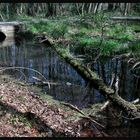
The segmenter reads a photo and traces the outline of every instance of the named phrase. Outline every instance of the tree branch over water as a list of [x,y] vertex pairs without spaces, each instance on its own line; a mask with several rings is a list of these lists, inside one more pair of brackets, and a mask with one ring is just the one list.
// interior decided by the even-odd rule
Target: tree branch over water
[[[124,113],[128,115],[127,117],[131,118],[140,118],[140,113],[135,105],[121,98],[119,95],[115,94],[115,92],[112,88],[108,87],[98,75],[90,69],[86,67],[81,63],[74,59],[70,55],[66,53],[60,48],[54,45],[51,45],[51,48],[55,50],[59,56],[63,58],[68,63],[86,80],[91,82],[93,87],[98,90],[99,90],[99,92],[114,104],[123,110]],[[42,43],[46,44],[46,41],[42,42]]]

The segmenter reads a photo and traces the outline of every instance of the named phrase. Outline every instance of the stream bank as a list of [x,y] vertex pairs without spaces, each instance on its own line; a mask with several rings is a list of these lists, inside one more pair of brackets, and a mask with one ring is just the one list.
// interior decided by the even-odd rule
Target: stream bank
[[[42,91],[30,92],[31,85],[26,87],[23,82],[20,87],[18,82],[13,83],[13,78],[3,85],[4,81],[2,81],[1,85],[1,89],[3,89],[1,93],[2,96],[1,101],[2,105],[9,106],[10,108],[14,108],[23,115],[26,114],[27,118],[31,115],[31,117],[36,118],[42,122],[43,128],[50,134],[44,134],[42,135],[49,136],[94,136],[98,137],[99,136],[103,137],[108,136],[113,136],[111,137],[120,136],[139,136],[137,129],[133,135],[133,132],[129,132],[133,126],[129,124],[129,120],[127,122],[120,117],[116,117],[122,112],[117,110],[116,110],[110,106],[105,111],[101,111],[102,103],[106,100],[102,100],[102,97],[98,96],[99,99],[101,99],[101,104],[98,99],[95,105],[92,101],[97,94],[93,97],[88,98],[88,105],[86,99],[83,104],[81,103],[77,103],[77,99],[80,99],[81,95],[80,92],[87,94],[82,94],[84,100],[88,95],[85,91],[85,87],[87,87],[86,82],[81,79],[78,74],[67,65],[60,61],[56,58],[56,54],[50,50],[45,50],[44,48],[37,44],[33,47],[30,45],[33,43],[29,44],[31,54],[28,53],[28,49],[23,45],[22,47],[18,47],[14,45],[8,47],[3,51],[6,53],[1,53],[1,59],[2,57],[5,63],[6,64],[2,64],[3,68],[6,65],[11,67],[16,66],[23,66],[31,68],[40,68],[38,69],[42,74],[43,72],[49,75],[45,76],[47,77],[50,83],[56,82],[54,83],[58,85],[61,81],[62,86],[60,92],[58,86],[55,91],[49,92],[53,97],[45,93],[49,93],[48,86],[45,91],[46,92]],[[84,112],[97,121],[106,127],[106,130],[101,129],[93,123],[87,119],[81,118],[81,114],[74,110],[74,109],[61,104],[63,100],[67,102],[71,103],[77,106]],[[31,78],[34,77],[39,77],[31,72],[33,71],[27,72],[23,72],[27,74],[25,77],[28,77],[28,82],[35,83],[36,81]],[[42,51],[45,52],[45,55],[50,55],[52,58],[42,60],[41,54],[42,56]],[[74,90],[69,90],[71,94],[70,100],[65,93],[69,91],[65,89],[69,88]],[[69,44],[68,42],[62,39],[63,40],[57,40],[59,44]],[[20,74],[15,73],[18,79],[22,78]],[[15,70],[10,72],[14,75]],[[51,89],[55,89],[52,85],[51,84]],[[28,97],[22,100],[23,96]],[[37,54],[33,53],[33,51],[37,51]],[[53,77],[56,81],[51,81]],[[76,88],[78,92],[75,96]],[[19,44],[21,43],[20,38],[19,39]],[[34,58],[38,58],[34,62]],[[89,90],[91,94],[93,90]],[[122,133],[124,129],[126,133]],[[42,62],[42,65],[37,66]],[[134,97],[129,100],[132,100],[136,97]],[[74,100],[75,98],[76,102],[73,102]],[[84,104],[86,106],[80,106]],[[58,91],[59,93],[60,96],[58,96]],[[39,136],[40,134],[35,133]],[[57,66],[59,64],[62,66]],[[64,96],[61,95],[64,93]],[[67,46],[63,46],[64,48]],[[38,59],[40,56],[40,60]],[[96,68],[101,66],[97,66]],[[49,130],[47,129],[49,126]],[[19,97],[16,96],[19,95]]]
[[[123,120],[120,115],[121,111],[116,110],[112,105],[108,106],[106,109],[101,111],[102,104],[97,104],[90,106],[92,107],[82,109],[81,111],[89,115],[92,119],[97,121],[106,127],[106,129],[101,128],[100,126],[96,125],[86,118],[78,112],[72,108],[68,106],[68,107],[55,100],[49,95],[45,96],[40,96],[40,88],[33,86],[28,86],[24,83],[17,81],[5,75],[0,75],[0,84],[1,90],[0,94],[1,98],[0,100],[1,112],[1,120],[4,120],[1,123],[1,136],[15,136],[36,137],[40,136],[51,137],[69,137],[73,136],[84,137],[114,137],[118,136],[122,137],[126,136],[138,136],[139,129],[134,128],[134,132],[130,131],[133,125]],[[8,111],[8,115],[1,111],[3,110]],[[10,117],[13,115],[14,113],[14,117]]]
[[[110,106],[101,112],[102,103],[92,104],[85,108],[80,110],[89,116],[94,120],[95,120],[106,127],[106,129],[103,129],[96,125],[88,119],[83,119],[81,114],[70,107],[61,104],[62,101],[55,100],[55,96],[48,95],[40,88],[34,88],[36,87],[31,85],[36,84],[30,79],[33,75],[32,71],[25,73],[29,76],[32,76],[28,79],[31,83],[23,83],[26,81],[21,81],[21,73],[17,75],[16,71],[11,71],[12,77],[15,75],[20,82],[12,78],[5,77],[3,72],[1,71],[1,99],[1,105],[8,108],[16,110],[15,115],[18,111],[23,116],[26,123],[24,124],[28,124],[31,120],[28,121],[27,118],[37,118],[33,125],[38,126],[34,128],[35,134],[31,133],[23,136],[54,136],[55,137],[61,136],[65,137],[66,136],[78,136],[83,137],[81,136],[94,137],[92,136],[99,137],[103,137],[107,136],[108,137],[123,136],[134,135],[128,131],[132,126],[128,123],[124,123],[125,121],[120,118],[116,113],[120,114],[122,111],[115,110]],[[12,67],[20,64],[17,60],[23,60],[21,55],[17,56],[16,52],[20,54],[19,52],[25,52],[19,50],[15,46],[11,47],[12,46],[8,47],[14,51],[11,51],[7,48],[4,54],[8,56],[12,56],[14,58],[12,55],[8,55],[12,52],[16,59],[11,62],[6,60],[13,60],[9,57],[8,59],[4,59],[7,65]],[[36,50],[38,47],[38,55],[41,48],[37,45],[36,47],[30,47],[30,53],[32,56],[36,56],[31,50]],[[5,129],[0,132],[2,136],[8,135],[9,129]],[[28,61],[32,63],[29,63],[22,61],[23,65],[25,62],[29,65],[34,64],[32,61]],[[27,58],[32,59],[25,50]],[[1,69],[6,67],[3,63]],[[47,115],[43,115],[43,111],[47,113]],[[125,134],[121,132],[125,128]],[[16,134],[11,131],[12,136]],[[71,130],[64,129],[69,127]],[[55,120],[58,116],[58,122]],[[61,77],[61,81],[63,81],[63,77]],[[138,136],[138,132],[134,134]],[[7,58],[1,56],[1,58]],[[71,81],[71,83],[77,83]],[[14,131],[18,134],[18,131]],[[21,131],[21,137],[23,135]],[[56,55],[51,55],[56,57]],[[46,105],[49,107],[47,109]],[[40,126],[44,129],[38,127]],[[7,130],[6,133],[4,130]],[[21,47],[22,49],[25,47]],[[70,85],[66,85],[67,87]],[[50,114],[48,117],[48,113]],[[52,51],[47,51],[50,52]],[[40,104],[41,101],[41,106]],[[117,130],[117,135],[116,133]]]

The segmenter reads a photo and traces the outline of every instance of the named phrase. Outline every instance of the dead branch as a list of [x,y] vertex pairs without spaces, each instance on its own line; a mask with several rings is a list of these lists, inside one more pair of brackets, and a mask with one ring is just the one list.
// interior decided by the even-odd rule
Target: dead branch
[[103,128],[104,128],[106,127],[102,125],[94,120],[90,117],[88,116],[90,115],[86,115],[83,111],[80,110],[75,106],[69,103],[60,102],[62,103],[60,104],[62,104],[69,107],[74,110],[78,112],[84,116],[80,116],[83,118],[88,119],[92,122],[98,125]]
[[[43,79],[44,77],[45,81],[48,81],[47,80],[43,74],[42,74],[38,71],[34,69],[25,67],[2,67],[1,69],[0,67],[0,72],[2,72],[7,70],[16,69],[14,70],[19,69],[24,69],[33,71],[37,73],[42,76]],[[49,82],[47,82],[46,83],[46,85],[47,83],[50,90],[50,86]]]
[[132,101],[133,104],[136,104],[140,102],[139,98],[135,99],[137,100]]
[[137,62],[137,64],[136,62],[132,68],[132,70],[136,68],[136,67],[140,65],[140,62]]

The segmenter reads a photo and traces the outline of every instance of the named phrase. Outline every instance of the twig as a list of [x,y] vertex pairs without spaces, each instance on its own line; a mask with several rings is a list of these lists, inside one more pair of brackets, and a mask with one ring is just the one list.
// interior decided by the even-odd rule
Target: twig
[[140,69],[140,67],[137,68],[133,69],[132,68],[129,70],[133,75],[134,77],[139,78],[140,78],[140,75],[138,75],[135,73],[133,72]]
[[[47,80],[43,74],[42,74],[38,71],[34,69],[25,67],[4,67],[0,69],[0,73],[2,71],[13,69],[24,69],[33,71],[37,73],[42,76],[45,80],[46,81],[47,81]],[[49,88],[50,88],[50,86],[49,82],[46,82],[47,83]]]
[[131,102],[134,104],[140,103],[138,102],[140,101],[138,97],[137,99]]
[[105,129],[105,126],[101,125],[101,124],[94,120],[90,117],[85,115],[86,116],[80,116],[83,118],[88,119],[94,123]]
[[128,120],[132,120],[132,121],[140,119],[140,117],[129,118],[124,116],[121,116],[124,118]]
[[127,62],[128,63],[134,63],[135,59],[134,58],[130,58]]
[[20,80],[22,76],[24,76],[24,80],[27,81],[27,78],[25,74],[23,74],[25,73],[20,70],[16,69],[13,69],[21,73],[21,75]]
[[139,64],[140,66],[140,62],[137,62],[137,64],[136,62],[132,68],[132,70],[135,69]]
[[75,106],[69,103],[60,102],[62,103],[60,104],[62,104],[69,107],[83,115],[85,115],[84,112],[83,112],[80,110]]
[[75,106],[71,104],[62,102],[60,103],[62,104],[69,107],[83,115],[83,116],[80,117],[84,118],[89,119],[89,120],[103,128],[104,128],[106,127],[102,125],[94,120],[90,117],[86,115],[83,111],[80,110]]

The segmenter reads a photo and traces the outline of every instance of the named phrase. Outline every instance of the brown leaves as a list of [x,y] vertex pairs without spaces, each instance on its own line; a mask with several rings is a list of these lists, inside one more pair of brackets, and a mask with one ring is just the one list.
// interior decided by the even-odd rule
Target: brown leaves
[[32,137],[39,136],[39,132],[34,128],[29,127],[29,124],[26,123],[28,122],[22,121],[26,119],[21,116],[16,115],[9,110],[7,110],[9,109],[5,110],[7,108],[5,108],[1,106],[0,107],[0,114],[1,112],[0,119],[0,136],[9,137],[18,136],[16,137],[27,136],[25,137],[29,136]]
[[[47,101],[45,102],[33,95],[33,92],[29,92],[31,91],[26,87],[24,85],[24,87],[11,82],[8,82],[4,84],[0,84],[0,96],[4,96],[3,97],[0,101],[2,103],[5,105],[10,107],[21,113],[25,114],[28,112],[32,113],[37,117],[38,117],[48,126],[56,131],[60,132],[59,131],[63,132],[63,131],[67,124],[63,118],[63,117],[65,113],[59,108],[58,110],[56,106],[54,106],[48,105]],[[18,121],[16,120],[12,120],[14,124],[18,124]],[[28,128],[24,127],[22,128],[26,129]],[[12,134],[8,134],[6,135],[10,135]],[[24,135],[26,134],[21,134]],[[15,135],[14,133],[13,135]],[[20,129],[19,130],[20,132]]]
[[[19,85],[16,84],[11,82],[6,82],[8,83],[0,84],[0,96],[2,96],[1,100],[0,98],[0,103],[4,104],[4,105],[14,109],[21,114],[24,114],[25,118],[20,118],[17,116],[10,115],[6,113],[7,115],[1,118],[0,122],[1,128],[0,135],[5,136],[37,136],[41,134],[38,131],[37,127],[34,128],[30,123],[29,121],[31,121],[36,118],[43,124],[39,125],[50,127],[48,128],[53,129],[54,132],[64,134],[68,136],[96,136],[95,131],[87,129],[82,128],[82,124],[79,120],[75,119],[71,120],[66,119],[69,118],[73,115],[73,111],[69,109],[68,110],[64,110],[60,108],[61,107],[53,104],[48,104],[48,101],[45,101],[41,99],[36,95],[27,87]],[[27,120],[28,116],[28,114],[32,114],[30,118],[30,119]],[[2,119],[4,123],[1,122]]]

